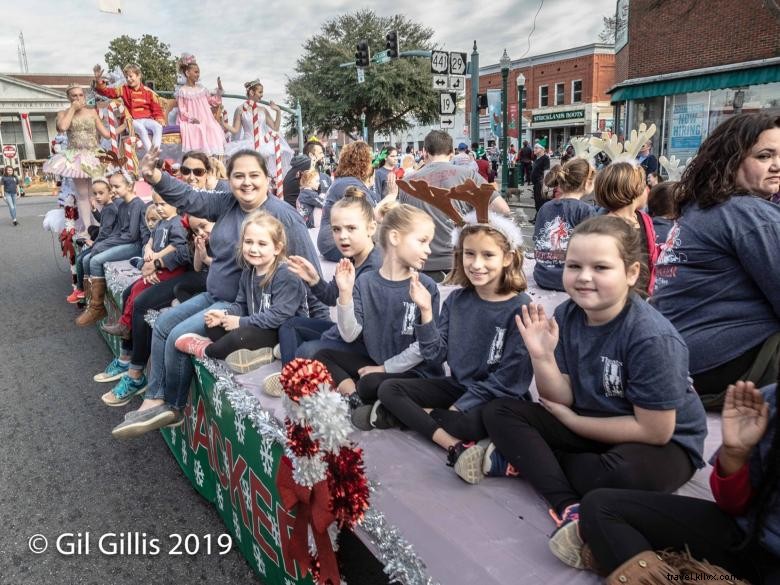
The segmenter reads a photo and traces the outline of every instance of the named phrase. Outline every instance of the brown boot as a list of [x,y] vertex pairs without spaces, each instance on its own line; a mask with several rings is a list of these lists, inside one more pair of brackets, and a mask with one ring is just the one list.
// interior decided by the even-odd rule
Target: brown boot
[[83,327],[94,324],[104,318],[107,314],[104,304],[104,300],[106,288],[106,283],[105,278],[101,278],[93,277],[91,287],[91,295],[87,309],[77,318],[75,322],[77,326]]
[[85,300],[88,301],[88,300],[91,295],[91,277],[85,277],[84,281],[83,282],[84,286]]
[[680,572],[665,562],[654,551],[645,551],[636,555],[621,565],[606,578],[605,585],[668,585],[671,580],[679,580]]
[[113,324],[105,324],[101,325],[101,329],[107,334],[117,336],[125,340],[129,340],[131,336],[131,329],[124,325],[121,321]]
[[[662,560],[675,568],[683,578],[682,583],[694,583],[696,575],[705,575],[709,577],[711,581],[715,581],[728,585],[750,585],[747,581],[736,578],[728,571],[716,565],[711,564],[705,560],[700,561],[692,557],[687,549],[685,552],[671,551],[664,551],[659,553]],[[693,576],[689,579],[684,578],[688,576]]]

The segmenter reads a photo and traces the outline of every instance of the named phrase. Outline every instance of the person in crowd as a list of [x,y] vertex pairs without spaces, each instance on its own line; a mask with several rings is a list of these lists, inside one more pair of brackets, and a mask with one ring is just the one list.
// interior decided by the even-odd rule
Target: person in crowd
[[[188,398],[193,369],[189,356],[176,349],[175,340],[185,333],[205,334],[206,330],[204,315],[209,310],[225,310],[236,298],[241,270],[235,260],[235,252],[241,225],[247,214],[260,208],[280,220],[285,227],[290,253],[305,256],[319,271],[319,262],[305,225],[297,212],[281,200],[268,196],[268,178],[263,157],[254,150],[239,151],[231,157],[228,168],[231,192],[195,190],[160,171],[155,164],[160,152],[153,148],[140,162],[145,179],[165,201],[173,205],[181,212],[187,212],[214,221],[209,243],[213,255],[207,282],[207,291],[161,314],[155,323],[151,351],[154,356],[143,404],[133,416],[114,428],[112,434],[118,438],[127,438],[179,422]],[[310,313],[321,314],[315,299],[309,306]]]
[[332,182],[329,172],[326,172],[323,146],[319,141],[310,139],[304,146],[302,154],[295,156],[290,163],[291,167],[285,176],[283,182],[283,190],[284,200],[294,207],[296,206],[300,188],[299,182],[301,173],[309,169],[313,169],[317,170],[320,176],[319,194],[326,194]]
[[657,265],[657,278],[652,304],[680,330],[690,350],[690,366],[696,390],[709,407],[718,408],[728,385],[740,380],[752,381],[760,388],[776,380],[780,341],[780,270],[775,270],[780,244],[780,208],[768,200],[780,187],[780,117],[764,114],[740,114],[717,126],[701,145],[699,153],[687,167],[675,190],[676,220],[662,246]]
[[43,171],[59,177],[72,179],[76,192],[76,202],[80,220],[78,231],[85,231],[92,224],[89,197],[92,178],[101,175],[105,168],[99,157],[98,134],[104,138],[109,138],[109,133],[94,109],[87,106],[86,95],[81,85],[73,84],[66,89],[66,96],[70,102],[69,108],[58,113],[56,124],[58,132],[67,134],[67,148],[61,150],[46,161],[43,166]]
[[13,227],[18,225],[16,209],[16,197],[20,190],[18,177],[16,177],[13,166],[7,165],[4,169],[3,175],[0,178],[0,197],[4,198],[9,211]]
[[531,172],[533,161],[534,153],[528,141],[524,139],[523,145],[518,154],[517,158],[520,168],[519,183],[522,185],[531,183]]
[[132,284],[128,298],[124,301],[122,315],[116,324],[104,324],[100,327],[110,335],[115,335],[126,339],[130,337],[134,302],[138,295],[150,287],[160,282],[174,278],[184,273],[191,261],[186,229],[182,223],[182,218],[177,215],[175,208],[164,201],[157,193],[152,193],[153,203],[148,209],[154,210],[158,218],[154,225],[149,226],[150,236],[143,249],[141,272],[141,277]]
[[437,326],[433,319],[432,297],[416,276],[412,279],[411,296],[421,312],[421,323],[415,327],[421,355],[426,362],[439,365],[446,361],[450,368],[450,375],[444,378],[392,379],[384,381],[379,388],[379,400],[374,407],[364,407],[363,429],[393,425],[396,420],[447,450],[447,463],[467,482],[476,483],[483,475],[484,442],[476,443],[488,435],[482,420],[482,408],[493,399],[507,397],[530,400],[529,386],[533,375],[530,358],[515,325],[515,318],[530,301],[522,268],[522,233],[511,220],[494,215],[487,224],[477,223],[475,216],[467,216],[465,226],[457,235],[454,270],[445,282],[460,287],[445,300]]
[[643,250],[642,271],[637,289],[646,296],[653,293],[655,278],[655,267],[658,256],[658,251],[652,218],[642,210],[647,206],[648,190],[643,169],[639,166],[630,162],[614,162],[597,173],[594,184],[596,204],[602,208],[606,214],[621,218],[639,232]]
[[[550,159],[544,146],[537,142],[533,148],[534,159],[532,165],[530,177],[533,185],[533,194],[535,209],[537,213],[545,202],[543,194],[543,183],[546,171],[550,170]],[[532,223],[536,222],[534,217]]]
[[648,140],[641,148],[637,156],[637,161],[644,171],[645,176],[649,178],[650,174],[655,174],[657,179],[657,174],[659,170],[659,162],[656,156],[652,152],[652,141]]
[[587,494],[580,505],[579,533],[572,531],[571,546],[559,557],[566,563],[579,568],[588,568],[607,575],[607,585],[644,582],[664,583],[703,574],[709,579],[732,583],[774,584],[780,582],[780,510],[777,506],[780,441],[778,426],[778,390],[780,386],[777,382],[758,390],[752,382],[739,381],[727,388],[722,413],[722,445],[714,457],[710,481],[714,502],[705,499],[633,490],[597,489]]
[[[430,243],[434,234],[434,223],[425,212],[409,205],[399,205],[388,212],[379,230],[379,241],[384,254],[382,265],[377,271],[364,271],[356,282],[354,264],[347,258],[342,259],[337,266],[335,278],[338,287],[337,318],[338,330],[343,341],[352,342],[362,335],[365,353],[357,353],[349,350],[328,348],[319,350],[314,357],[325,365],[333,378],[336,389],[348,398],[353,408],[376,402],[379,384],[389,377],[412,377],[441,374],[440,364],[420,364],[416,349],[410,346],[416,341],[415,326],[420,321],[420,311],[410,297],[410,287],[413,273],[421,269],[430,253]],[[421,274],[419,285],[428,289],[432,297],[433,317],[437,319],[439,311],[439,293],[435,282]]]
[[[451,164],[449,160],[453,145],[451,136],[443,131],[435,130],[428,133],[424,140],[424,146],[426,159],[425,166],[414,174],[413,181],[422,181],[433,187],[449,189],[471,180],[478,186],[486,183],[476,170]],[[398,202],[415,206],[424,211],[433,219],[435,227],[435,235],[431,245],[431,252],[422,271],[436,282],[441,282],[451,270],[453,266],[453,258],[451,233],[453,228],[452,222],[441,210],[426,202],[415,197],[411,194],[399,189]],[[499,193],[495,192],[491,198],[491,210],[499,214],[506,215],[510,213],[509,206]],[[461,211],[468,211],[468,206],[460,203]]]
[[491,401],[483,410],[483,421],[495,448],[486,450],[485,470],[491,475],[514,473],[524,477],[543,496],[558,527],[549,544],[554,553],[566,549],[583,496],[597,487],[631,488],[670,492],[682,486],[703,463],[702,454],[707,427],[704,410],[688,379],[688,354],[684,341],[672,324],[635,293],[640,271],[642,250],[639,233],[620,218],[601,215],[587,220],[576,227],[568,246],[563,277],[564,287],[571,298],[557,307],[551,320],[539,305],[524,306],[517,325],[531,359],[539,397],[538,404],[508,398]]
[[465,167],[478,173],[478,167],[476,161],[471,157],[466,143],[459,143],[455,154],[450,161],[453,165]]
[[121,99],[125,108],[125,115],[129,117],[136,135],[141,141],[146,152],[153,146],[160,148],[162,141],[162,134],[165,123],[164,114],[159,98],[155,92],[143,84],[141,67],[135,63],[129,63],[122,68],[127,82],[115,88],[109,87],[107,82],[104,78],[104,73],[100,65],[96,65],[93,69],[95,76],[95,92],[110,99]]
[[594,207],[581,201],[582,197],[593,190],[595,171],[588,161],[582,158],[574,158],[564,164],[553,167],[545,179],[545,185],[550,188],[560,188],[562,197],[545,202],[537,214],[533,236],[535,265],[533,272],[534,280],[541,288],[560,291],[564,290],[562,280],[566,251],[571,234],[578,224],[594,215],[596,211]]
[[117,226],[106,238],[92,246],[90,254],[82,260],[85,277],[89,277],[89,291],[86,295],[89,299],[88,307],[75,321],[76,325],[82,327],[94,324],[104,318],[107,314],[104,304],[106,285],[104,263],[127,260],[140,254],[144,238],[148,231],[145,222],[146,205],[134,192],[134,178],[124,170],[119,170],[110,175],[109,180],[113,198],[122,200],[117,207]]
[[492,174],[492,170],[489,162],[487,159],[487,155],[484,149],[480,147],[476,152],[476,162],[478,167],[478,171],[481,177],[487,182],[492,182],[495,177]]
[[276,218],[259,209],[247,216],[241,227],[238,255],[242,271],[236,300],[225,310],[209,310],[204,315],[207,337],[190,332],[180,336],[175,343],[176,349],[199,358],[224,359],[234,372],[246,373],[273,360],[273,348],[278,342],[278,329],[284,323],[295,316],[307,316],[306,289],[302,280],[289,269],[285,261],[286,238],[284,225]]
[[315,169],[310,169],[301,173],[300,182],[300,192],[297,199],[297,208],[303,218],[307,228],[311,229],[315,227],[315,208],[323,208],[325,201],[325,195],[319,193],[320,179],[320,175]]
[[658,185],[661,181],[658,172],[652,172],[647,174],[647,183],[648,187],[652,189],[654,186]]
[[227,124],[222,118],[218,117],[224,130],[233,134],[237,138],[226,145],[226,152],[227,156],[244,149],[253,149],[261,153],[272,177],[276,177],[276,139],[279,143],[282,177],[290,170],[290,163],[293,157],[293,151],[280,132],[282,117],[281,109],[275,102],[271,101],[268,107],[260,103],[264,92],[263,86],[258,78],[244,83],[247,99],[244,103],[235,110],[232,125]]
[[192,216],[187,216],[186,221],[190,235],[192,264],[192,270],[176,278],[172,291],[175,298],[180,304],[195,296],[207,290],[207,281],[208,271],[212,261],[209,245],[209,239],[214,223],[204,219]]
[[370,146],[364,142],[357,141],[346,145],[342,148],[338,166],[335,172],[335,179],[328,191],[323,210],[320,228],[317,238],[317,247],[324,258],[333,262],[339,261],[343,257],[333,239],[330,216],[332,206],[343,197],[346,189],[351,186],[357,187],[367,193],[367,199],[374,208],[379,201],[374,191],[370,187],[374,171],[372,164],[372,155]]
[[390,146],[383,149],[379,154],[376,161],[376,169],[374,172],[374,178],[375,192],[380,200],[390,193],[387,191],[388,175],[394,173],[397,167],[398,159],[398,150],[394,147]]
[[176,100],[178,109],[178,123],[180,127],[182,150],[189,151],[198,150],[210,155],[220,155],[224,153],[225,145],[225,135],[219,123],[212,112],[212,106],[217,106],[221,100],[220,90],[214,95],[199,83],[200,75],[200,69],[193,55],[184,53],[179,61],[179,70],[186,80],[184,84],[177,87],[174,96]]
[[676,186],[676,182],[669,181],[665,181],[651,187],[649,192],[647,204],[647,209],[648,213],[652,219],[655,233],[655,242],[659,247],[665,243],[669,232],[674,223],[675,215],[675,210],[674,193]]

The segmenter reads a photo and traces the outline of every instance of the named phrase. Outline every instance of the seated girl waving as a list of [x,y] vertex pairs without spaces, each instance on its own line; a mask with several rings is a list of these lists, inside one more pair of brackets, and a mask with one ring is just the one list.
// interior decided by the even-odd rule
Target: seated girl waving
[[238,255],[242,270],[236,300],[226,310],[209,310],[204,315],[208,338],[189,332],[176,339],[176,349],[200,358],[226,359],[231,369],[243,374],[273,360],[272,349],[278,340],[277,331],[281,324],[296,315],[307,315],[306,288],[302,280],[292,273],[285,262],[286,236],[283,224],[268,213],[258,210],[248,215],[241,226]]
[[[577,519],[580,499],[598,487],[635,488],[666,492],[676,490],[704,465],[702,455],[706,426],[705,412],[688,379],[688,350],[675,327],[634,292],[640,275],[640,233],[621,218],[602,216],[586,220],[575,229],[567,250],[562,283],[571,298],[556,308],[554,319],[547,319],[543,309],[536,305],[525,306],[516,322],[531,358],[540,399],[539,404],[503,398],[490,402],[483,411],[484,424],[500,455],[547,500],[554,521],[562,528]],[[552,547],[561,528],[552,536]]]

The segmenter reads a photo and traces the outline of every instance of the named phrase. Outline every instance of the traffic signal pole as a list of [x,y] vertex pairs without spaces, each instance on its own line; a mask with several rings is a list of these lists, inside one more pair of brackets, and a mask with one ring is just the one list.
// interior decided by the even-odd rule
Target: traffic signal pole
[[479,130],[479,106],[478,102],[479,80],[479,54],[477,50],[477,45],[476,40],[474,40],[470,63],[471,73],[471,102],[470,125],[470,138],[472,143],[479,143],[480,139]]

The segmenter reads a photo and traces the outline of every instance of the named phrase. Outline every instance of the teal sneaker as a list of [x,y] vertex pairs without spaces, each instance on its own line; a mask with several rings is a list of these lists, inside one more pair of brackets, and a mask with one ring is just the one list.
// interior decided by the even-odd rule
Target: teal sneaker
[[129,363],[121,363],[118,358],[114,358],[108,365],[104,371],[94,376],[93,380],[97,382],[110,382],[118,380],[129,370]]
[[127,375],[123,375],[117,385],[110,391],[104,394],[101,398],[104,403],[109,406],[122,406],[128,403],[135,396],[144,392],[147,387],[147,378],[143,373],[141,378],[136,380]]

